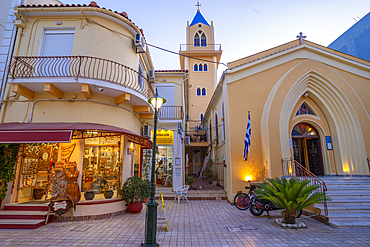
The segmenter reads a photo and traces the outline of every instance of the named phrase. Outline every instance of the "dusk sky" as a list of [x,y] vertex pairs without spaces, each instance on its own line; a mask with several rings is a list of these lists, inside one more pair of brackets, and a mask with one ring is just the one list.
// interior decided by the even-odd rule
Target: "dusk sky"
[[[308,40],[324,46],[328,45],[370,11],[370,0],[312,0],[308,1],[288,0],[281,1],[269,0],[254,1],[250,0],[200,0],[200,10],[208,23],[214,21],[216,43],[220,43],[223,51],[221,62],[225,63],[233,61],[291,41],[302,31]],[[144,0],[138,1],[116,0],[96,0],[98,6],[120,12],[126,12],[131,20],[138,26],[144,30],[144,34],[148,43],[178,52],[180,45],[185,43],[185,30],[187,21],[191,22],[197,12],[197,0]],[[156,69],[180,69],[179,56],[150,47],[150,52]],[[71,1],[61,1],[64,3],[89,4],[91,0]],[[219,75],[227,67],[219,65]]]

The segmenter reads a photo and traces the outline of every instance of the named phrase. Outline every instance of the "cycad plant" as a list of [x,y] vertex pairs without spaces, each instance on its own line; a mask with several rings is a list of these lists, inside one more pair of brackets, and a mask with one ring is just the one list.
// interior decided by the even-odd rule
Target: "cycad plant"
[[254,193],[261,199],[266,199],[270,201],[274,204],[284,209],[282,213],[284,218],[284,223],[291,224],[296,224],[295,219],[297,215],[296,211],[316,203],[319,203],[325,199],[325,194],[321,192],[313,192],[321,186],[317,185],[309,185],[310,180],[300,180],[297,178],[290,178],[289,181],[285,178],[281,179],[277,177],[273,179],[269,179],[259,186],[260,188],[256,189]]

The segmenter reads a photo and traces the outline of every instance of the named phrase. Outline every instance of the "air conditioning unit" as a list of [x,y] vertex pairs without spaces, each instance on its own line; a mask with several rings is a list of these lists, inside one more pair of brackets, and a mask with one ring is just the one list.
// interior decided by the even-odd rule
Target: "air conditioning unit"
[[149,82],[151,83],[155,83],[155,71],[153,70],[149,70]]
[[150,125],[144,125],[143,128],[143,137],[145,137],[151,140],[151,129]]
[[190,145],[190,136],[185,136],[185,145]]
[[136,53],[145,53],[146,51],[146,44],[141,42],[144,42],[144,39],[141,34],[136,34],[135,36],[135,40],[133,42],[133,47],[136,48]]

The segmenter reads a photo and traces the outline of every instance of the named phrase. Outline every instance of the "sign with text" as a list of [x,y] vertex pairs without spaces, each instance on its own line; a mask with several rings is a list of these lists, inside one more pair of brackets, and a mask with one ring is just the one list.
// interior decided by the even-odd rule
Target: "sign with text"
[[[157,130],[156,140],[156,144],[159,145],[173,145],[173,139],[174,141],[173,132],[172,130]],[[153,139],[153,129],[152,131],[152,141]]]
[[327,150],[332,150],[332,145],[331,136],[326,136],[326,138]]

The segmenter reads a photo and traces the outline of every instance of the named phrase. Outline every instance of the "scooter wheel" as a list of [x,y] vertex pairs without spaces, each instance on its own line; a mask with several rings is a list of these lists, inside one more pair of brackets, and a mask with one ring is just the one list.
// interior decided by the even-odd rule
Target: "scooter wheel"
[[296,211],[297,215],[297,219],[298,218],[302,215],[302,210],[298,210]]
[[249,209],[251,214],[255,216],[261,216],[263,214],[264,210],[260,208],[259,208],[255,205],[251,205]]

